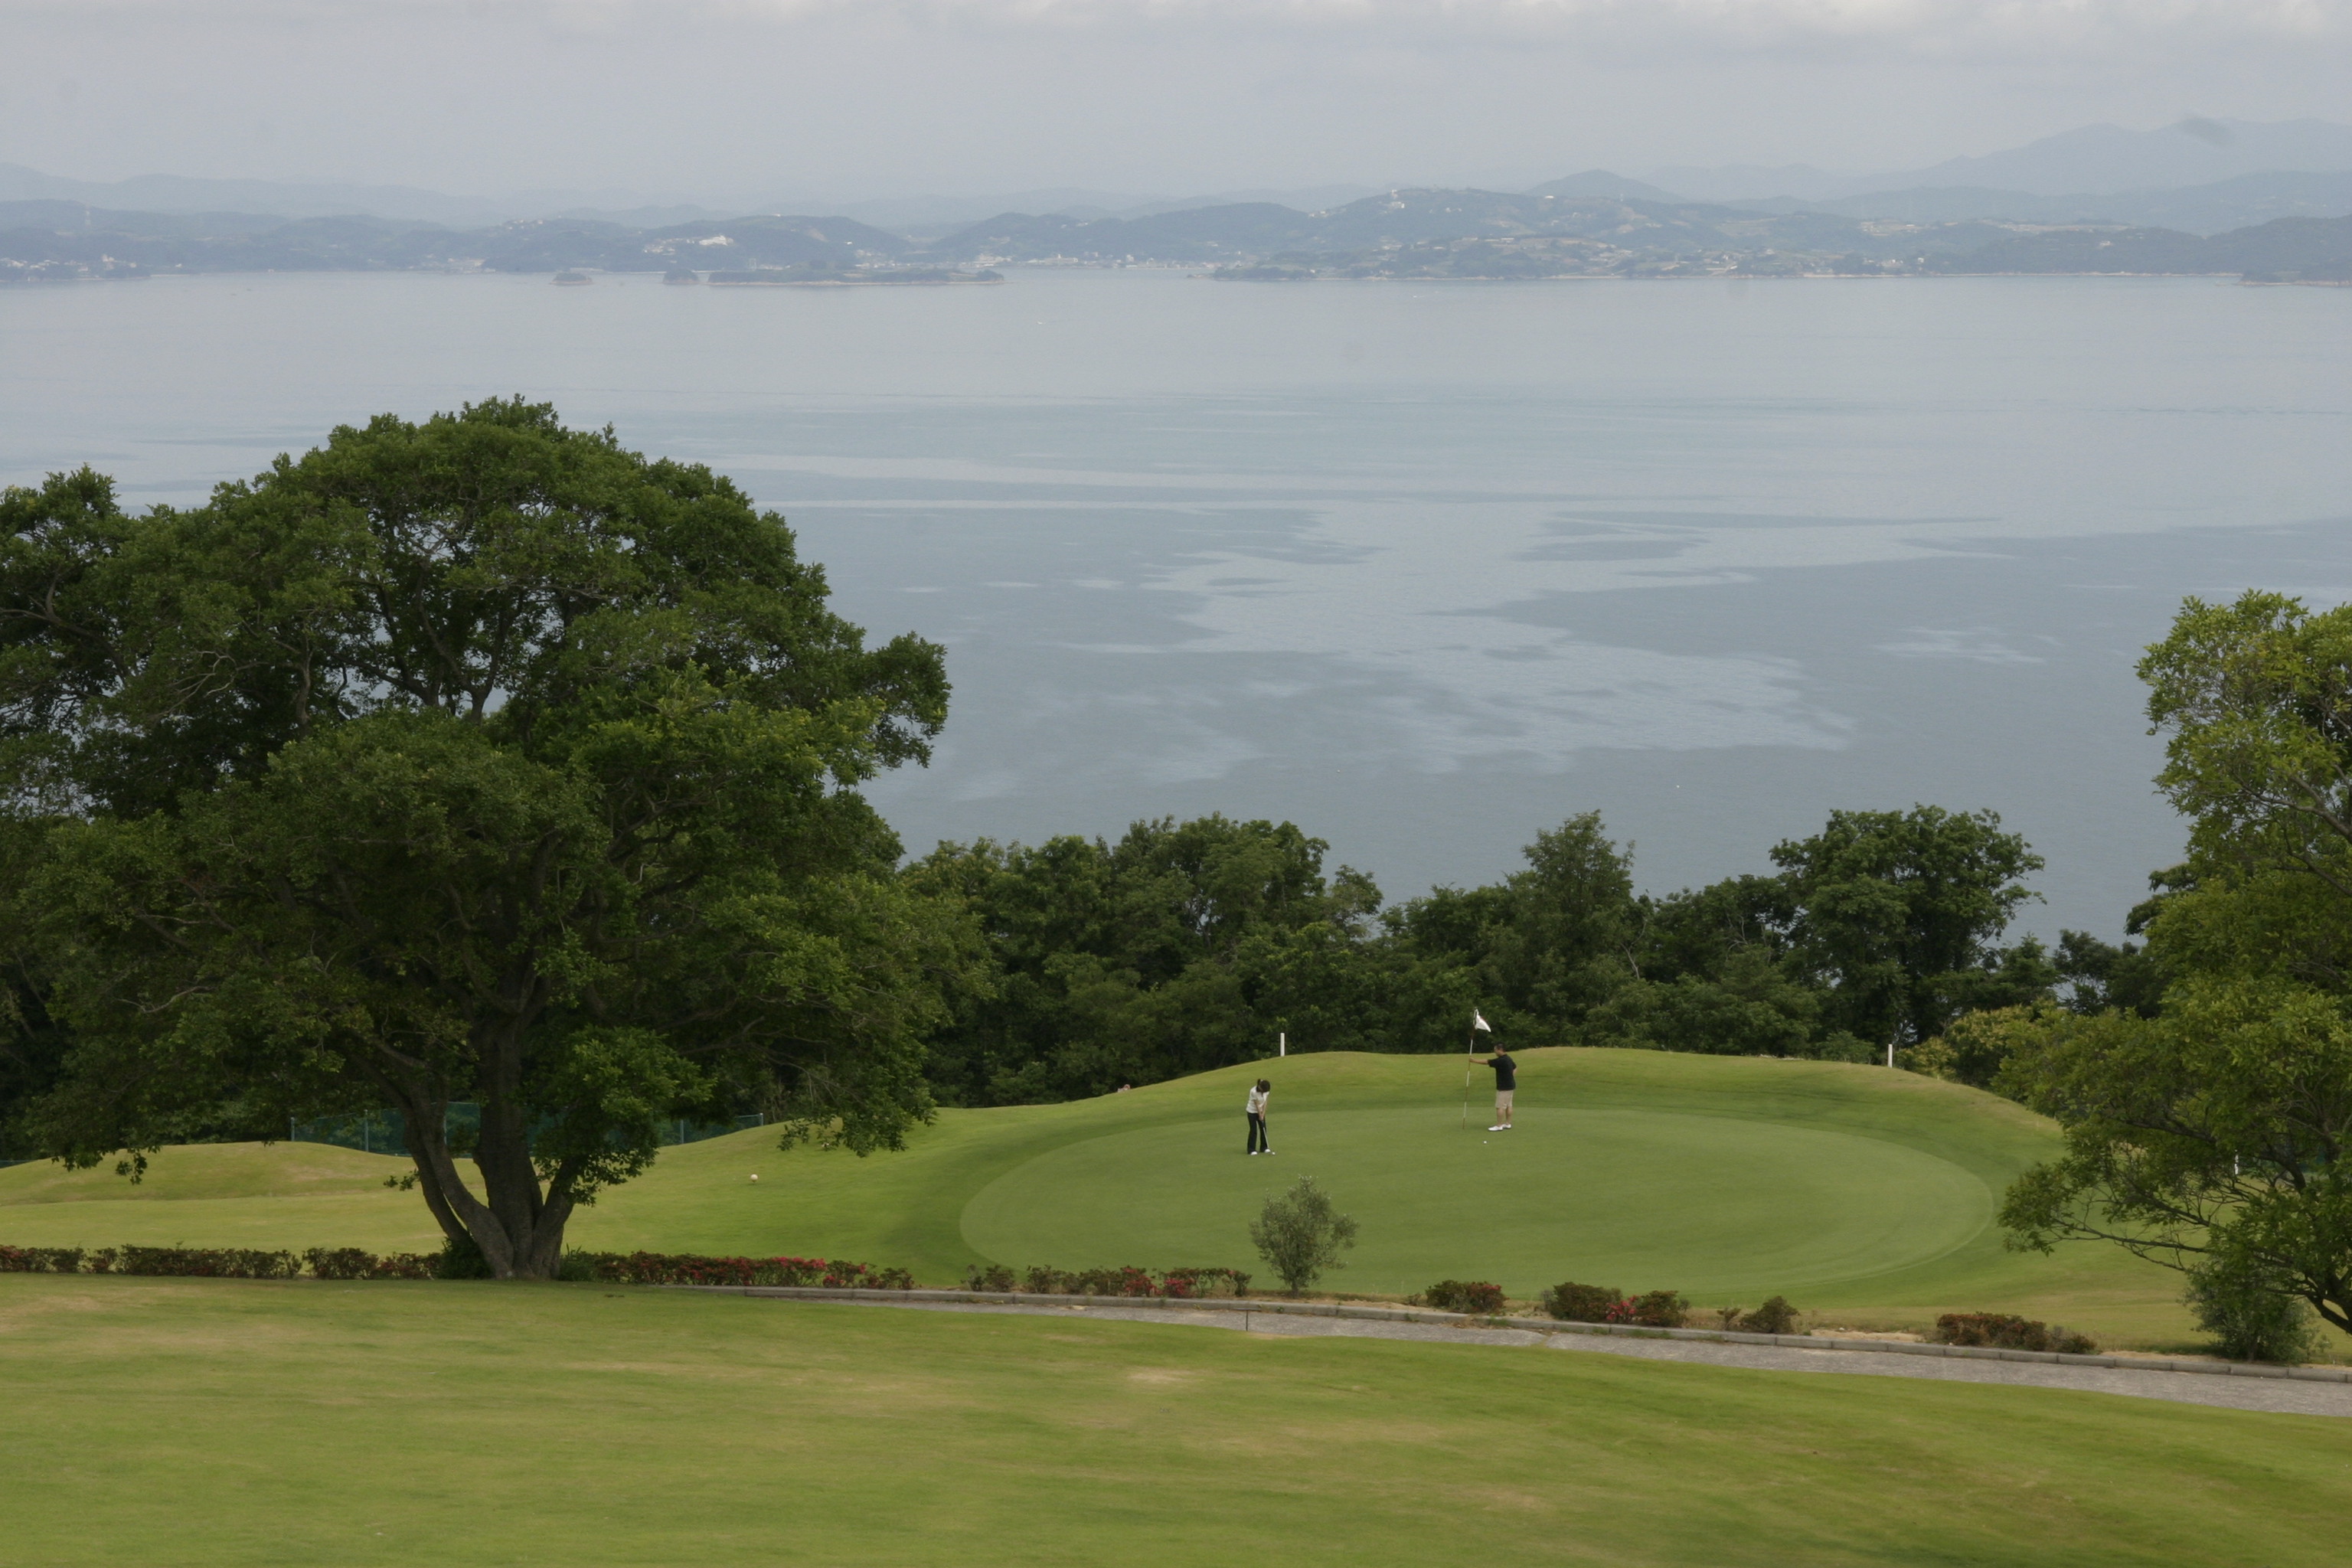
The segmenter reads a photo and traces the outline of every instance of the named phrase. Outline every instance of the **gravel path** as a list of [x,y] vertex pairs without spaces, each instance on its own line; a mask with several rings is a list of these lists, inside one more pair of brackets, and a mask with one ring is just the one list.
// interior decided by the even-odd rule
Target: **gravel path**
[[2027,1363],[1935,1358],[1851,1351],[1820,1350],[1391,1322],[1209,1309],[1179,1310],[1085,1306],[866,1301],[858,1303],[916,1310],[1074,1317],[1190,1326],[1298,1337],[1349,1337],[1523,1347],[1773,1371],[1928,1379],[2077,1390],[2255,1411],[2352,1417],[2352,1384]]

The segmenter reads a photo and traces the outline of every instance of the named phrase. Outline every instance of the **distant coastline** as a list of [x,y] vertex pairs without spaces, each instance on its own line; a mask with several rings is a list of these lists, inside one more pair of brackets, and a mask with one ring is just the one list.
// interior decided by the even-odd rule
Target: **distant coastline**
[[1009,213],[942,234],[899,235],[845,218],[769,214],[646,227],[589,218],[531,219],[469,230],[362,216],[287,219],[256,215],[112,212],[62,201],[0,202],[0,282],[36,283],[197,272],[421,271],[559,275],[653,274],[679,284],[705,277],[715,287],[848,288],[1001,284],[1004,267],[1186,267],[1227,282],[1723,278],[1867,278],[1969,275],[2234,276],[2256,283],[2352,284],[2352,216],[2288,216],[2211,234],[2109,222],[1866,218],[1809,208],[1764,210],[1655,195],[1403,189],[1313,214],[1258,201],[1192,207],[1129,218]]

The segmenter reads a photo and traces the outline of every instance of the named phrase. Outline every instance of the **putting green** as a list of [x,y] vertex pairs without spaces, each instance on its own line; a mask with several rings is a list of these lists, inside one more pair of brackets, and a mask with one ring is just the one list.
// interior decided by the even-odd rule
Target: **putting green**
[[[2060,1144],[2052,1124],[1995,1096],[1881,1068],[1619,1050],[1548,1049],[1522,1052],[1517,1129],[1506,1135],[1462,1129],[1460,1059],[1326,1053],[1255,1063],[1080,1102],[944,1111],[895,1153],[779,1149],[761,1130],[663,1151],[655,1166],[576,1216],[567,1240],[587,1249],[844,1257],[908,1268],[924,1283],[952,1284],[971,1264],[1242,1268],[1265,1278],[1246,1231],[1265,1195],[1311,1172],[1361,1226],[1360,1244],[1326,1288],[1401,1295],[1445,1277],[1489,1279],[1523,1300],[1566,1278],[1630,1291],[1675,1288],[1706,1308],[1780,1293],[1836,1324],[1917,1327],[1948,1310],[2012,1310],[2152,1349],[2193,1344],[2176,1275],[2108,1247],[2077,1244],[2051,1256],[2009,1253],[1992,1216],[1998,1194]],[[0,1170],[0,1243],[88,1247],[131,1243],[425,1249],[439,1240],[420,1197],[381,1185],[402,1161],[312,1145],[196,1145],[162,1151],[146,1184],[37,1164]],[[1259,1075],[1275,1079],[1275,1157],[1243,1154],[1243,1094]]]
[[1001,1259],[1058,1258],[1093,1266],[1143,1259],[1213,1262],[1248,1254],[1240,1234],[1265,1194],[1308,1173],[1361,1219],[1363,1234],[1343,1276],[1349,1289],[1403,1293],[1443,1277],[1519,1278],[1532,1258],[1552,1258],[1554,1275],[1615,1286],[1670,1279],[1688,1293],[1801,1292],[1925,1263],[1962,1247],[1990,1223],[1995,1198],[1981,1178],[1946,1160],[1901,1144],[1820,1129],[1673,1112],[1530,1110],[1510,1133],[1462,1133],[1456,1118],[1419,1110],[1307,1112],[1280,1118],[1277,1153],[1253,1159],[1234,1149],[1231,1119],[1181,1122],[1078,1142],[1038,1156],[989,1184],[962,1210],[961,1232],[977,1253]]

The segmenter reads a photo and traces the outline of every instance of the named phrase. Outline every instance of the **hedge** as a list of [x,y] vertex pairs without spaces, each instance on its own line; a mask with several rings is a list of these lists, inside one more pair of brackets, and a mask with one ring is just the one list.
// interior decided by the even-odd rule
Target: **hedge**
[[[406,1253],[379,1256],[360,1248],[310,1248],[304,1252],[131,1246],[95,1250],[0,1246],[0,1272],[89,1273],[147,1276],[291,1279],[306,1276],[323,1280],[470,1278],[455,1248],[436,1254]],[[640,1284],[728,1284],[853,1286],[909,1289],[914,1284],[908,1271],[845,1261],[790,1258],[760,1259],[640,1253],[628,1254],[566,1253],[561,1273],[564,1279]]]
[[976,1265],[968,1268],[961,1289],[976,1292],[1200,1300],[1247,1296],[1250,1274],[1224,1268],[1179,1268],[1155,1276],[1149,1270],[1132,1266],[1070,1271],[1037,1265],[1017,1272],[1003,1265]]
[[876,1268],[865,1263],[812,1258],[777,1257],[758,1259],[742,1257],[638,1252],[628,1254],[571,1252],[563,1259],[562,1278],[631,1284],[850,1288],[912,1289],[915,1283],[908,1271],[899,1268]]

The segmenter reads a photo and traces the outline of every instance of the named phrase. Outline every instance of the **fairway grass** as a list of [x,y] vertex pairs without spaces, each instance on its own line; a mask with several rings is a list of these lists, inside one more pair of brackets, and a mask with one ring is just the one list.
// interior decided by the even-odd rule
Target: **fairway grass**
[[2247,1413],[2054,1390],[1704,1367],[1544,1350],[1258,1336],[1174,1326],[800,1304],[593,1286],[267,1282],[0,1275],[2,1559],[32,1564],[1083,1564],[1145,1561],[1428,1567],[1431,1563],[1817,1565],[2340,1564],[2352,1503],[2352,1420]]
[[[2002,1310],[2063,1322],[2121,1345],[2176,1349],[2194,1343],[2176,1275],[2108,1247],[2076,1245],[2049,1257],[2006,1252],[1993,1217],[2000,1194],[2021,1171],[2057,1152],[2053,1127],[2009,1101],[1955,1085],[1866,1066],[1613,1050],[1551,1049],[1523,1053],[1517,1129],[1489,1134],[1483,1095],[1463,1114],[1460,1059],[1326,1053],[1249,1065],[1076,1103],[944,1112],[900,1153],[782,1152],[761,1130],[667,1150],[645,1177],[605,1194],[572,1223],[570,1242],[590,1249],[848,1257],[952,1285],[971,1263],[1237,1267],[1263,1274],[1245,1231],[1265,1196],[1311,1173],[1361,1225],[1360,1243],[1326,1287],[1373,1294],[1409,1294],[1441,1278],[1492,1279],[1523,1300],[1566,1279],[1632,1291],[1678,1289],[1703,1308],[1783,1295],[1842,1325],[1917,1328],[1943,1310]],[[439,1243],[419,1197],[381,1186],[405,1161],[310,1145],[194,1147],[163,1151],[142,1189],[110,1173],[27,1165],[0,1172],[0,1243],[94,1246],[121,1242],[426,1249]],[[1272,1078],[1274,1157],[1245,1157],[1240,1108],[1248,1081]]]

